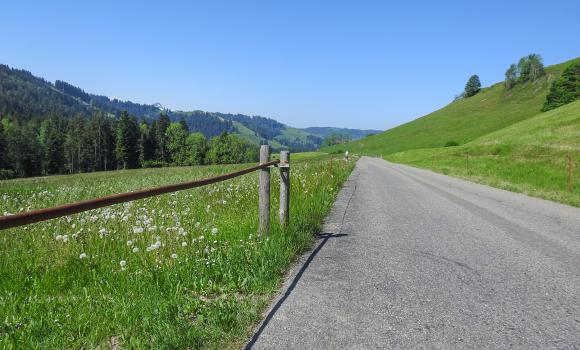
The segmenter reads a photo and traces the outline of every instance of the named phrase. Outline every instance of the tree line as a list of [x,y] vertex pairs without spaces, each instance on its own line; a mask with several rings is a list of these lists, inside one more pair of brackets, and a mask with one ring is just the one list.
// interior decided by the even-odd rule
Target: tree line
[[249,143],[232,134],[225,132],[210,139],[199,133],[190,133],[187,125],[184,121],[172,122],[166,114],[162,114],[151,122],[145,119],[140,120],[126,112],[121,112],[117,119],[99,111],[87,118],[80,115],[70,118],[54,114],[47,117],[20,117],[6,116],[0,119],[0,178],[27,177],[32,176],[127,169],[149,167],[239,163],[258,161],[259,147]]

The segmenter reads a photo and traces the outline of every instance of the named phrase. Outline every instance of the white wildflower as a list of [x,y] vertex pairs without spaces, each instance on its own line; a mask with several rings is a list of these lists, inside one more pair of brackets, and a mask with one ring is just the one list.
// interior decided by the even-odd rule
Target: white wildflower
[[181,245],[182,247],[186,247],[187,245],[187,241],[186,243],[185,241],[181,243]]
[[139,252],[139,248],[138,247],[134,247],[132,250],[133,253],[135,253]]
[[56,241],[61,241],[63,238],[63,236],[61,235],[57,235],[55,238]]
[[85,259],[87,258],[87,254],[86,253],[82,253],[79,255],[79,259]]
[[131,240],[129,240],[126,242],[127,246],[132,246],[133,245],[133,241]]
[[171,258],[176,259],[177,259],[177,254],[173,253],[172,255],[171,253]]
[[125,260],[121,260],[119,263],[119,264],[122,268],[126,266],[127,262]]
[[133,227],[133,233],[138,234],[143,233],[144,230],[143,227]]
[[213,229],[212,227],[211,233],[215,235],[216,234],[218,233],[218,229],[214,227]]

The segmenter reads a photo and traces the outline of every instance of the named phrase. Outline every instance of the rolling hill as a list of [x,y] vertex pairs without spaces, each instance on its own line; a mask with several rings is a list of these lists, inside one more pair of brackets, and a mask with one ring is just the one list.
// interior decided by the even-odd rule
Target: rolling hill
[[475,96],[456,101],[432,113],[379,134],[369,136],[359,140],[345,144],[337,145],[324,149],[331,152],[341,152],[345,150],[358,153],[371,154],[389,154],[407,150],[425,148],[442,147],[449,141],[454,141],[461,145],[471,141],[477,138],[534,116],[540,113],[552,81],[558,77],[567,66],[580,60],[579,58],[548,67],[545,76],[537,81],[519,84],[510,90],[504,88],[503,82],[497,83],[490,87],[484,88]]
[[142,119],[151,120],[158,117],[162,113],[167,113],[172,121],[185,120],[191,132],[201,132],[207,137],[213,137],[223,132],[236,133],[244,139],[255,144],[269,144],[275,149],[288,148],[294,151],[304,151],[315,150],[321,145],[329,130],[342,130],[354,139],[377,131],[369,130],[326,128],[298,129],[266,117],[201,111],[173,111],[165,108],[160,104],[142,104],[110,98],[106,96],[89,93],[80,88],[66,82],[58,80],[52,83],[36,76],[25,70],[11,68],[6,65],[0,65],[0,115],[12,115],[25,118],[29,116],[43,117],[53,114],[69,117],[77,115],[88,116],[100,111],[111,117],[118,116],[121,111],[126,111],[130,114]]
[[449,147],[411,150],[385,155],[387,160],[432,170],[500,188],[570,204],[580,207],[580,100],[543,113],[510,126],[488,134],[459,147]]
[[[425,116],[377,135],[367,137],[350,143],[328,147],[326,151],[341,152],[347,149],[357,153],[380,155],[390,161],[423,168],[500,188],[570,204],[580,207],[580,123],[580,101],[573,102],[546,112],[541,111],[552,82],[559,77],[564,69],[573,63],[580,64],[580,57],[563,63],[546,68],[546,75],[533,83],[521,83],[507,91],[501,82],[484,89],[474,96],[456,101],[441,109]],[[459,146],[445,147],[448,141],[455,141]]]

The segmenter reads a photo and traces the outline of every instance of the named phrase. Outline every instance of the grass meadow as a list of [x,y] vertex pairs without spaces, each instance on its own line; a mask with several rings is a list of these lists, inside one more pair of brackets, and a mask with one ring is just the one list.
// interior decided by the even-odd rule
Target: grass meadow
[[[257,172],[213,185],[126,203],[0,232],[0,349],[123,349],[144,348],[167,349],[208,349],[239,348],[246,340],[277,289],[285,272],[298,254],[310,246],[343,183],[354,166],[354,162],[335,161],[331,168],[324,156],[292,162],[291,171],[291,205],[289,229],[284,233],[278,226],[278,169],[272,169],[272,233],[267,236],[257,237],[258,179]],[[233,165],[134,170],[0,181],[0,214],[8,214],[112,194],[217,175],[243,168],[248,165]]]
[[[385,155],[384,158],[390,161],[404,163],[500,188],[560,202],[580,207],[580,100],[542,114],[482,137],[474,141],[458,147],[452,147],[414,150]],[[568,156],[572,161],[572,191],[568,193],[568,173],[569,165]]]

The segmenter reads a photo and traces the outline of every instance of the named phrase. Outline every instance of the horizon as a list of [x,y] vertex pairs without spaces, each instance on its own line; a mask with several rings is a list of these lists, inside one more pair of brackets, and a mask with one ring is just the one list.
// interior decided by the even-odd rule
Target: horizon
[[[10,17],[4,25],[18,29],[3,42],[3,63],[50,81],[63,80],[88,92],[143,104],[159,103],[170,110],[197,110],[268,117],[297,128],[318,126],[386,130],[427,114],[450,103],[471,74],[478,74],[485,88],[501,81],[508,66],[529,53],[540,53],[546,66],[560,63],[580,56],[569,46],[569,39],[580,35],[580,24],[573,19],[580,5],[571,1],[558,1],[558,16],[544,17],[545,9],[537,4],[528,4],[524,7],[496,2],[476,13],[466,5],[449,2],[425,5],[417,11],[412,4],[387,6],[370,2],[353,6],[338,4],[329,9],[323,4],[260,4],[254,8],[232,3],[225,9],[213,4],[136,5],[128,2],[120,5],[87,4],[66,7],[67,3],[30,5],[10,3],[7,12],[27,15]],[[102,9],[115,9],[110,13],[103,13]],[[120,23],[126,30],[117,28]]]

